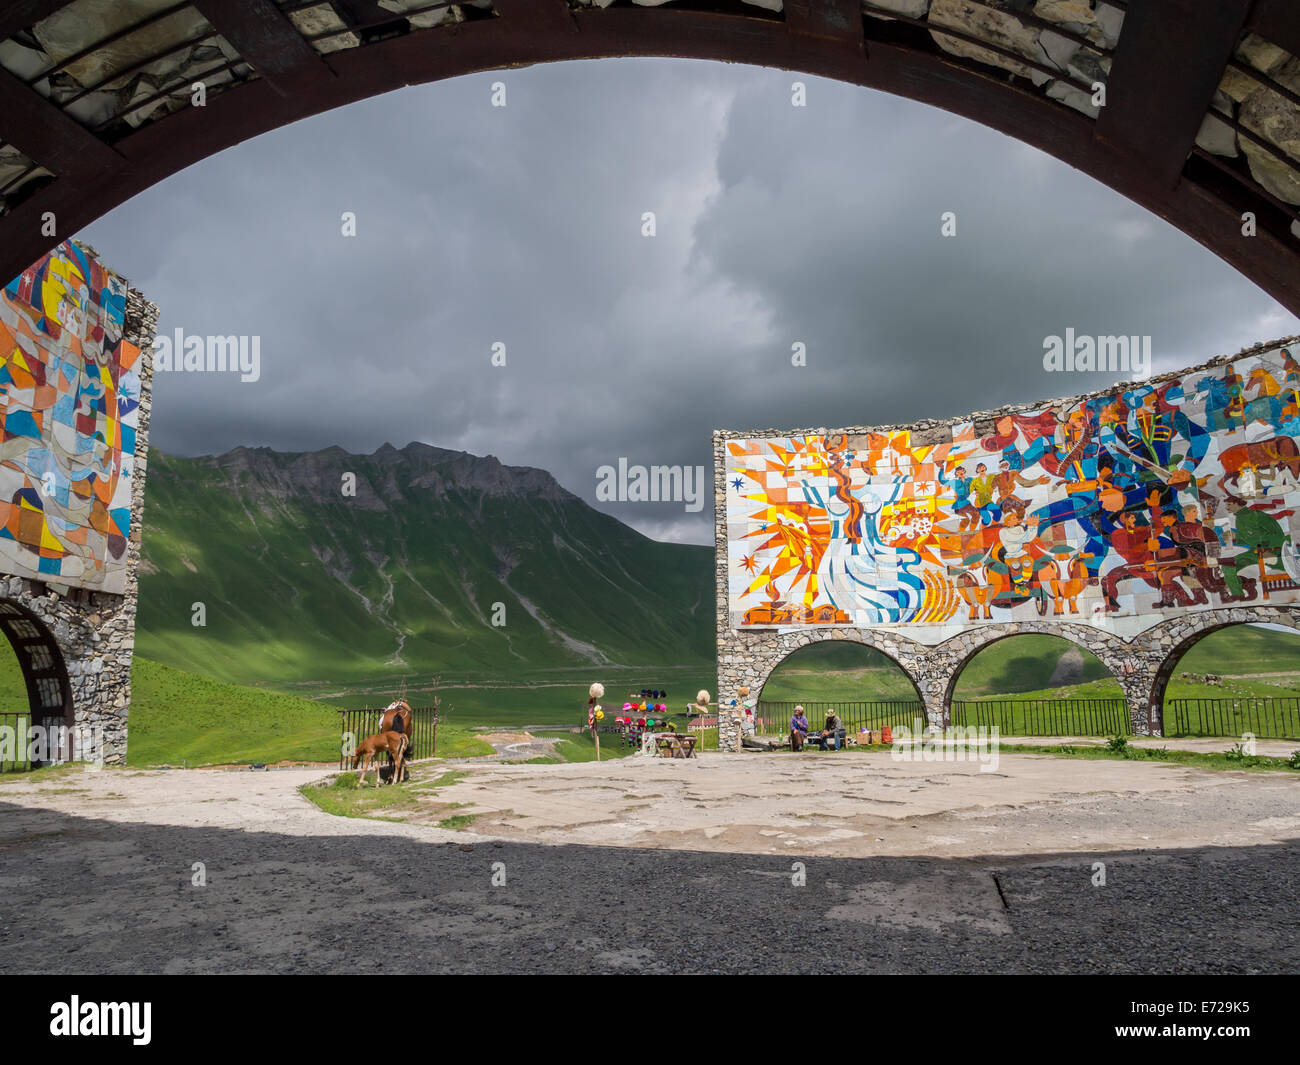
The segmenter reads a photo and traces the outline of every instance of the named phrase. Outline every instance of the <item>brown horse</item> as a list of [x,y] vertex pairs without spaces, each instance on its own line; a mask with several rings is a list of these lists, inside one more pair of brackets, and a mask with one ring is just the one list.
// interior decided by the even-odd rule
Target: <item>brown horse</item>
[[[379,733],[394,731],[408,737],[408,750],[412,734],[413,718],[412,709],[404,698],[399,697],[386,708],[381,717],[379,725]],[[400,782],[400,778],[394,778]]]
[[[405,761],[405,755],[409,745],[408,735],[389,730],[370,736],[361,741],[353,755],[352,768],[356,768],[364,760],[358,780],[357,787],[361,787],[372,763],[380,753],[386,751],[391,757],[393,764],[393,773],[389,783],[395,783],[400,780]],[[375,762],[375,787],[379,788],[381,781],[380,765]]]
[[398,731],[410,737],[412,717],[412,711],[406,699],[397,699],[387,707],[381,717],[379,728],[381,732],[386,731]]

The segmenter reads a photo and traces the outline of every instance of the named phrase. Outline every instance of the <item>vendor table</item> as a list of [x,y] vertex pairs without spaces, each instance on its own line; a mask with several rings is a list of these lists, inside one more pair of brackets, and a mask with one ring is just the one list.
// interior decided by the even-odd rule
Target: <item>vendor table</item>
[[695,750],[697,739],[694,735],[667,732],[652,734],[657,754],[661,757],[693,757]]

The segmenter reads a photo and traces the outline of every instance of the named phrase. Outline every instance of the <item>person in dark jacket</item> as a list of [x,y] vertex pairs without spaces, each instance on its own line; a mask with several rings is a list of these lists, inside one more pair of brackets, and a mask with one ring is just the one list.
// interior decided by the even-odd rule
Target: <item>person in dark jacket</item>
[[828,741],[833,745],[833,749],[839,750],[843,748],[846,735],[846,728],[833,710],[828,710],[824,728],[817,739],[820,749],[824,751],[828,749],[827,745]]

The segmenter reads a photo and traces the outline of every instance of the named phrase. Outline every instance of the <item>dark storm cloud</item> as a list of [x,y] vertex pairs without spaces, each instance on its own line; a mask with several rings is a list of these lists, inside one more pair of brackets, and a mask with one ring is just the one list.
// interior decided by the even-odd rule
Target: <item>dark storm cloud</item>
[[[92,226],[83,236],[162,307],[163,332],[260,335],[263,373],[255,385],[209,375],[159,375],[151,442],[177,454],[213,453],[246,443],[302,451],[337,444],[358,452],[417,439],[551,470],[567,488],[594,503],[598,466],[628,462],[709,467],[711,429],[890,422],[1084,391],[1110,378],[1042,371],[1043,338],[1071,327],[1084,334],[1151,334],[1158,368],[1172,368],[1300,328],[1276,303],[1176,230],[1070,168],[988,129],[908,101],[808,78],[808,107],[790,106],[791,74],[711,63],[615,60],[482,75],[395,93],[274,132],[179,174]],[[696,515],[677,504],[597,504],[652,535],[710,542],[711,501]],[[492,82],[507,84],[508,107],[490,107]],[[356,212],[358,236],[341,236],[342,212]],[[943,212],[956,212],[957,236],[939,236]],[[507,367],[490,366],[495,341],[507,344]],[[791,366],[792,343],[807,345],[808,366]],[[642,214],[656,212],[657,236],[641,236]]]

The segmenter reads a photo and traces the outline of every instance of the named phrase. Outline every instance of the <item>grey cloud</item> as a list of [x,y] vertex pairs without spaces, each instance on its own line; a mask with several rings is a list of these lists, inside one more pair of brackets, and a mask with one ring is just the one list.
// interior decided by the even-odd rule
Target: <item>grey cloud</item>
[[[789,73],[685,61],[615,60],[492,73],[394,93],[269,134],[176,175],[90,227],[84,236],[162,307],[162,330],[262,336],[263,376],[257,384],[178,373],[157,380],[152,442],[179,455],[219,452],[243,443],[303,451],[335,444],[362,451],[415,439],[549,469],[570,490],[654,536],[711,543],[710,510],[688,515],[680,504],[596,503],[596,469],[621,457],[645,464],[709,466],[711,428],[828,426],[946,415],[1098,387],[1107,378],[1042,372],[1042,337],[1063,331],[1152,334],[1158,365],[1173,367],[1300,328],[1299,323],[1225,264],[1158,219],[1066,166],[1001,135],[934,109],[856,88],[808,78],[808,107],[790,107]],[[489,107],[489,85],[507,82],[509,107]],[[941,212],[957,212],[958,237],[939,236]],[[508,368],[489,366],[491,343],[508,344]],[[341,212],[357,212],[358,237],[340,236]],[[809,366],[790,366],[790,344],[807,343]],[[642,212],[656,212],[658,236],[640,236]]]

